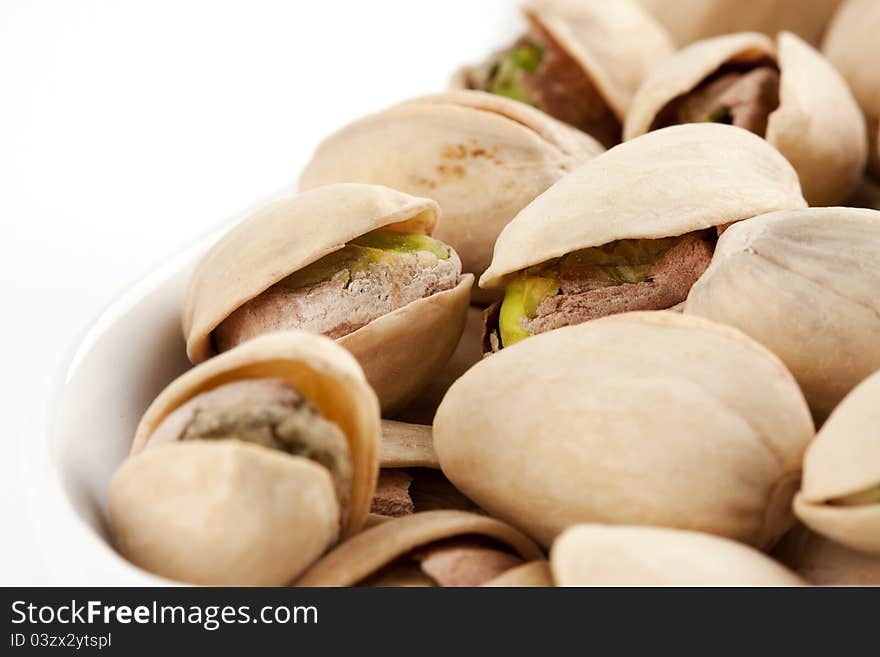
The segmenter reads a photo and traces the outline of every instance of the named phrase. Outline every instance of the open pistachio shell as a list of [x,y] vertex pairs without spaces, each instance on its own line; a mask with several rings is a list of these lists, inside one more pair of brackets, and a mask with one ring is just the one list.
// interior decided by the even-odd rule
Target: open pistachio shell
[[500,521],[485,516],[459,511],[430,511],[383,522],[349,539],[316,563],[296,582],[296,586],[327,587],[354,586],[400,557],[415,549],[443,539],[462,536],[475,536],[486,537],[506,546],[525,560],[543,559],[543,552],[529,538]]
[[873,0],[846,0],[837,13],[826,35],[823,45],[823,52],[836,67],[847,81],[854,95],[869,121],[870,135],[873,147],[870,168],[875,178],[880,179],[880,68],[875,63],[880,60],[880,41],[876,38],[880,30],[880,4]]
[[[191,280],[184,303],[183,324],[189,358],[196,364],[214,356],[211,332],[236,309],[296,271],[337,250],[355,238],[379,228],[431,235],[437,220],[438,204],[377,185],[342,184],[323,187],[300,194],[285,194],[262,207],[223,236],[202,259]],[[413,302],[376,319],[337,341],[356,357],[380,399],[384,413],[400,407],[442,368],[455,349],[465,322],[472,277],[463,274],[456,287]]]
[[820,424],[851,389],[880,367],[880,276],[880,212],[863,209],[839,208],[813,208],[767,214],[731,228],[721,236],[711,265],[691,291],[684,311],[737,327],[778,355],[797,379]]
[[690,124],[658,130],[615,147],[566,176],[520,212],[501,233],[496,244],[492,264],[480,279],[481,288],[501,287],[513,273],[580,249],[600,246],[619,239],[669,237],[735,222],[769,211],[805,207],[796,173],[788,162],[765,141],[744,130],[717,124]]
[[792,530],[787,533],[773,551],[773,556],[813,585],[822,586],[880,586],[880,556],[872,555],[852,550],[811,531],[798,523]]
[[445,474],[465,494],[487,512],[514,525],[546,546],[567,526],[584,522],[658,525],[705,531],[763,547],[771,546],[792,523],[791,500],[797,488],[802,455],[814,431],[808,408],[792,376],[774,355],[736,330],[673,312],[645,312],[612,316],[542,334],[509,347],[476,365],[453,385],[440,407],[434,425],[434,446]]
[[566,173],[604,150],[595,140],[522,103],[480,92],[459,91],[410,101],[356,121],[323,141],[303,173],[300,184],[305,190],[329,183],[346,181],[381,184],[437,201],[444,215],[434,234],[436,238],[454,247],[462,260],[463,271],[479,274],[488,266],[496,238],[509,219]]
[[551,568],[557,586],[801,586],[805,584],[799,577],[778,563],[754,549],[736,542],[702,533],[662,528],[626,526],[578,525],[568,529],[557,538],[551,550]]
[[506,572],[483,585],[484,587],[497,588],[525,587],[536,588],[554,587],[552,575],[548,561],[542,559],[527,563]]
[[636,95],[626,120],[624,135],[627,140],[647,133],[669,103],[693,91],[704,81],[725,66],[773,63],[780,71],[779,105],[769,116],[764,137],[790,161],[799,175],[805,198],[812,205],[830,205],[843,202],[858,184],[865,166],[867,151],[864,123],[858,107],[844,79],[817,51],[793,34],[782,32],[775,43],[760,33],[742,33],[717,37],[695,43],[679,52],[656,69]]
[[[132,455],[137,455],[146,448],[154,432],[172,412],[197,395],[227,383],[245,379],[271,378],[285,381],[317,407],[323,417],[337,424],[348,440],[353,466],[352,485],[349,508],[345,511],[344,534],[356,533],[363,524],[369,509],[377,477],[380,431],[378,403],[359,366],[349,353],[327,338],[308,333],[291,331],[270,334],[253,339],[186,372],[166,387],[148,408],[137,427],[132,447]],[[147,451],[163,452],[165,447]]]
[[177,443],[144,452],[125,461],[111,481],[110,518],[117,548],[125,557],[142,568],[176,581],[202,585],[253,586],[282,586],[293,580],[338,539],[340,511],[329,472],[315,462],[242,442],[230,441]]
[[795,512],[801,520],[815,531],[837,542],[855,549],[880,555],[880,438],[880,371],[854,389],[833,412],[807,451],[804,459],[802,488],[795,500]]
[[584,69],[612,111],[622,120],[637,89],[655,66],[674,51],[667,32],[632,0],[622,0],[611,3],[601,0],[529,0],[523,4],[523,10],[529,20],[545,32]]
[[640,4],[664,25],[678,44],[683,45],[705,38],[749,30],[761,32],[772,36],[783,30],[794,32],[809,42],[817,45],[840,0],[701,0],[639,0]]

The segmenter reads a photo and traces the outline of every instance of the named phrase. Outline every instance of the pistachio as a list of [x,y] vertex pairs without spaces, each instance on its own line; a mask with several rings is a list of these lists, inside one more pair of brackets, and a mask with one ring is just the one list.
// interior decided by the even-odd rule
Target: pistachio
[[880,212],[861,209],[835,208],[814,208],[766,214],[729,229],[719,240],[712,264],[691,290],[684,312],[735,326],[774,352],[795,375],[817,420],[820,424],[852,388],[880,367],[880,300],[876,292],[880,285]]
[[824,39],[823,52],[845,78],[868,121],[868,132],[871,143],[869,169],[876,180],[880,181],[880,72],[876,65],[865,64],[880,60],[880,44],[876,38],[880,28],[880,5],[873,0],[845,0],[836,15]]
[[853,549],[880,556],[880,443],[877,439],[877,427],[880,423],[880,372],[867,379],[854,389],[836,408],[818,434],[805,455],[803,484],[794,504],[795,512],[801,521],[820,534]]
[[356,533],[366,521],[378,471],[379,405],[355,360],[333,341],[312,334],[287,332],[260,337],[190,370],[169,385],[149,407],[138,426],[130,455],[113,476],[110,493],[110,520],[117,547],[126,558],[145,569],[177,581],[207,585],[283,585],[289,583],[342,536]]
[[811,584],[819,586],[880,586],[880,557],[856,551],[820,536],[799,524],[786,534],[773,551],[773,556],[806,580]]
[[[381,184],[438,201],[444,215],[436,230],[435,237],[454,248],[461,258],[463,271],[480,274],[489,265],[495,240],[503,227],[518,211],[565,174],[604,150],[595,140],[519,102],[479,92],[460,91],[408,101],[356,121],[323,141],[304,171],[299,185],[306,190],[330,183],[350,181]],[[489,296],[476,291],[475,301],[489,301]]]
[[720,36],[696,42],[680,51],[656,68],[636,94],[625,121],[624,138],[632,139],[652,130],[673,125],[705,121],[727,123],[742,127],[764,138],[790,161],[799,175],[805,198],[812,205],[831,205],[845,201],[858,184],[864,170],[868,151],[863,118],[845,80],[823,56],[794,34],[783,32],[775,42],[762,34],[743,33]]
[[583,522],[659,525],[708,532],[765,548],[771,546],[792,523],[791,501],[798,482],[803,453],[814,432],[809,410],[793,378],[776,357],[740,332],[720,325],[671,312],[642,312],[608,317],[530,338],[475,365],[449,390],[434,419],[434,447],[445,475],[464,494],[490,514],[514,525],[546,546],[568,526]]
[[492,55],[482,65],[463,69],[454,79],[453,86],[489,92],[531,105],[591,135],[609,148],[620,142],[621,124],[633,94],[655,64],[672,53],[672,46],[664,30],[633,1],[623,0],[610,4],[596,0],[531,0],[522,7],[530,29],[509,47]]
[[[484,349],[495,350],[552,329],[626,311],[669,309],[684,301],[690,289],[709,264],[717,235],[732,223],[775,209],[804,207],[795,171],[777,151],[755,136],[728,126],[709,124],[692,124],[659,130],[619,146],[578,168],[523,209],[499,236],[491,265],[479,281],[485,288],[507,287],[504,303],[488,312]],[[667,159],[672,151],[677,155],[672,163]]]
[[380,523],[347,540],[315,564],[296,582],[296,586],[479,586],[528,561],[543,558],[542,552],[530,539],[498,520],[460,511],[430,511],[410,515]]
[[284,194],[259,208],[220,239],[203,258],[192,277],[185,302],[183,323],[189,357],[195,364],[265,333],[296,328],[331,337],[355,355],[380,399],[384,413],[392,413],[404,406],[441,370],[453,352],[464,327],[472,276],[461,274],[461,264],[454,250],[429,236],[437,220],[437,203],[375,185],[339,184],[296,194]]
[[773,36],[784,29],[793,32],[812,44],[817,44],[841,0],[765,0],[745,2],[741,0],[690,0],[686,3],[679,0],[638,0],[643,7],[667,29],[674,40],[681,46],[706,38],[743,31],[757,31]]
[[529,562],[513,568],[483,584],[484,587],[506,588],[515,587],[545,588],[554,586],[553,578],[548,561],[542,559]]
[[803,586],[805,582],[781,565],[754,549],[733,541],[702,533],[663,528],[591,525],[577,525],[566,530],[554,541],[550,560],[553,576],[558,586]]

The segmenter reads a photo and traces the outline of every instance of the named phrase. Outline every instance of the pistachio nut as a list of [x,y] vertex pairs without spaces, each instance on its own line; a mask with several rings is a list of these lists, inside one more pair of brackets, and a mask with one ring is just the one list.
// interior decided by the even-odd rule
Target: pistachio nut
[[543,552],[529,538],[500,521],[485,516],[459,511],[429,511],[382,522],[347,540],[316,563],[296,582],[296,586],[319,587],[363,586],[479,586],[526,562],[543,558]]
[[184,303],[183,324],[188,356],[195,364],[263,333],[296,328],[332,337],[358,359],[386,414],[399,409],[439,372],[453,352],[463,329],[473,276],[461,273],[459,258],[453,249],[430,237],[438,217],[437,203],[376,185],[342,184],[322,187],[300,194],[285,194],[264,205],[223,236],[202,259],[192,277]]
[[289,583],[342,536],[354,535],[365,523],[376,482],[380,426],[378,401],[353,357],[329,339],[303,332],[281,332],[257,338],[185,373],[166,387],[149,407],[137,427],[130,457],[118,468],[111,481],[109,513],[116,546],[125,557],[142,568],[174,580],[203,585],[283,585]]
[[[348,181],[380,184],[438,201],[444,215],[435,232],[436,238],[452,246],[460,255],[464,271],[479,274],[488,266],[497,235],[516,213],[565,174],[604,150],[596,141],[534,109],[508,99],[477,92],[458,91],[405,102],[352,123],[322,142],[299,180],[303,190],[331,183]],[[475,301],[485,301],[489,297],[476,291]]]
[[705,38],[743,31],[757,31],[773,36],[783,30],[791,31],[813,44],[818,44],[827,25],[831,19],[841,0],[713,0],[638,0],[643,7],[662,23],[676,42],[682,46]]
[[734,541],[698,532],[642,526],[609,526],[584,524],[568,528],[554,541],[550,560],[552,573],[558,586],[756,586],[761,587],[802,586],[806,583],[782,565],[753,548]]
[[836,208],[813,208],[767,214],[731,228],[720,238],[712,264],[690,292],[684,311],[737,327],[780,357],[797,379],[819,424],[852,388],[880,367],[880,237],[880,212],[864,209]]
[[877,431],[880,426],[880,370],[855,388],[833,412],[808,449],[804,458],[802,487],[794,502],[794,510],[799,519],[816,532],[848,547],[880,556],[880,438]]
[[453,509],[477,511],[477,506],[453,486],[440,470],[439,462],[433,448],[431,426],[383,420],[380,450],[380,472],[371,507],[371,514],[382,517],[398,517],[424,511],[443,509]]
[[880,180],[880,68],[875,64],[880,58],[880,43],[877,38],[880,28],[880,4],[873,0],[846,0],[836,14],[823,42],[823,52],[845,78],[868,120],[869,136],[871,143],[869,169],[875,179]]
[[868,149],[863,117],[846,81],[821,54],[794,34],[782,32],[775,41],[760,33],[738,33],[699,41],[685,48],[656,68],[636,94],[626,119],[624,133],[625,139],[632,139],[653,130],[678,124],[704,122],[727,123],[746,129],[764,138],[788,159],[798,173],[805,198],[812,205],[831,205],[845,201],[860,181],[865,167]]
[[479,281],[483,288],[507,287],[503,303],[488,313],[486,348],[496,351],[537,333],[624,311],[669,309],[680,303],[710,262],[717,234],[730,224],[772,210],[805,207],[795,171],[777,151],[755,135],[726,125],[691,124],[661,129],[615,147],[558,182],[519,213],[498,238],[491,265]]
[[792,523],[791,500],[797,488],[803,453],[814,432],[809,410],[791,374],[775,356],[737,330],[673,312],[641,312],[608,317],[534,337],[481,361],[453,385],[439,409],[434,424],[434,446],[444,473],[455,486],[487,512],[524,531],[547,547],[569,525],[587,522],[660,525],[709,532],[764,548],[772,545]]
[[608,148],[620,142],[621,124],[635,92],[655,65],[673,52],[673,47],[664,29],[632,0],[620,0],[611,4],[600,0],[531,0],[523,4],[523,12],[529,24],[529,30],[509,47],[492,55],[482,65],[463,69],[453,78],[453,86],[484,91],[526,103],[593,136]]
[[536,588],[554,587],[553,579],[548,560],[540,559],[515,567],[483,584],[484,587],[501,588],[523,587]]
[[880,586],[880,557],[853,550],[825,538],[798,523],[793,529],[786,534],[774,550],[772,556],[791,569],[810,583],[819,586]]

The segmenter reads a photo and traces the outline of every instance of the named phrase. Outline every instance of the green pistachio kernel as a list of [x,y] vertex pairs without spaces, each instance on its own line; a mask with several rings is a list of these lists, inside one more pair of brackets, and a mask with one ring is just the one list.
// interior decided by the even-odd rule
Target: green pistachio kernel
[[536,44],[530,43],[524,43],[507,52],[493,67],[489,77],[487,90],[491,93],[533,105],[537,104],[523,85],[524,76],[535,73],[543,60],[544,50]]
[[341,249],[327,255],[313,263],[290,275],[284,281],[284,286],[290,288],[299,288],[310,287],[322,282],[337,281],[347,284],[354,274],[364,271],[394,254],[424,251],[434,254],[440,260],[449,259],[449,248],[442,243],[425,235],[386,230],[376,230],[358,237]]
[[536,316],[538,306],[546,298],[556,295],[559,290],[559,283],[558,279],[539,276],[520,275],[507,286],[505,296],[499,313],[499,329],[502,345],[508,347],[530,336],[522,325],[520,320],[525,317],[532,318]]

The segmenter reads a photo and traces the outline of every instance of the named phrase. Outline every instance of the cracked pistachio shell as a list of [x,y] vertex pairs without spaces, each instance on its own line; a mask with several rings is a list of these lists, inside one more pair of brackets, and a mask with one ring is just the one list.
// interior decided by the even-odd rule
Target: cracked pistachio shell
[[820,424],[851,389],[880,367],[880,228],[880,212],[864,209],[838,208],[815,208],[767,214],[731,228],[720,237],[711,265],[690,291],[684,312],[734,326],[761,343],[780,357],[797,379],[817,420]]
[[480,279],[481,288],[503,287],[510,274],[580,249],[598,246],[621,239],[670,237],[742,220],[773,210],[805,207],[796,173],[781,154],[757,136],[735,127],[708,123],[675,126],[652,132],[616,147],[578,168],[529,204],[511,221],[498,238],[491,266]]
[[[110,517],[119,550],[135,564],[172,579],[199,584],[282,585],[291,581],[337,540],[342,516],[344,536],[357,532],[366,520],[377,477],[380,422],[378,402],[353,357],[329,339],[303,332],[283,332],[259,337],[184,373],[163,390],[146,411],[136,430],[131,454],[111,479]],[[352,461],[352,484],[349,509],[339,508],[329,471],[311,460],[232,440],[181,442],[145,450],[153,433],[168,415],[197,395],[227,383],[248,378],[278,378],[289,383],[341,429],[348,440]]]
[[605,150],[594,139],[522,103],[480,92],[460,91],[412,100],[356,121],[323,141],[304,171],[299,185],[305,190],[329,183],[349,181],[381,184],[435,200],[442,210],[442,217],[433,236],[455,248],[462,261],[463,271],[481,274],[489,264],[497,235],[516,213],[566,173]]
[[313,587],[335,587],[354,586],[400,557],[418,548],[440,540],[461,536],[477,536],[489,538],[507,546],[526,561],[544,558],[541,549],[527,537],[501,521],[486,516],[460,511],[441,510],[422,512],[381,522],[344,542],[316,563],[296,582],[296,586]]
[[880,586],[880,557],[852,550],[821,536],[798,524],[789,532],[783,538],[773,551],[773,556],[806,580],[811,584],[819,586]]
[[788,569],[755,549],[730,540],[697,532],[650,527],[588,525],[578,525],[568,529],[557,538],[551,550],[551,569],[558,586],[757,586],[762,587],[801,586],[806,583]]
[[[794,510],[800,520],[817,532],[848,547],[880,556],[880,371],[856,387],[833,412],[807,451],[804,459],[802,488],[795,500]],[[874,498],[858,504],[843,505],[838,502],[843,498],[875,490]]]
[[874,0],[847,0],[837,13],[826,35],[823,45],[823,52],[836,67],[847,81],[855,97],[868,119],[872,148],[870,168],[875,178],[880,179],[880,68],[876,64],[880,59],[880,41],[877,37],[880,32],[880,4]]
[[[221,238],[202,259],[191,279],[184,304],[183,325],[189,359],[198,364],[214,355],[210,333],[232,312],[290,274],[339,249],[354,238],[380,228],[431,235],[439,215],[436,202],[377,185],[341,184],[322,187],[300,194],[286,194],[261,207]],[[465,273],[455,288],[412,302],[337,340],[357,358],[371,386],[375,389],[384,412],[391,412],[403,404],[437,373],[452,354],[463,330],[473,277]]]
[[434,423],[434,445],[443,471],[455,486],[487,512],[516,526],[547,547],[565,527],[584,522],[661,525],[710,532],[762,547],[771,546],[792,523],[791,501],[797,487],[803,453],[814,432],[808,409],[792,376],[775,356],[737,330],[672,312],[641,312],[608,317],[534,336],[480,362],[454,384],[442,403]]
[[523,11],[528,20],[548,36],[581,66],[611,110],[622,121],[638,88],[657,64],[673,53],[674,49],[666,30],[632,0],[620,0],[610,3],[605,0],[531,0],[523,3]]
[[809,42],[817,45],[841,0],[687,0],[639,0],[640,4],[663,24],[678,44],[683,45],[705,38],[742,31],[758,31],[772,36],[783,30],[794,32]]
[[698,42],[682,50],[658,67],[636,95],[625,123],[624,136],[627,140],[647,133],[664,107],[673,100],[694,90],[703,81],[724,65],[753,63],[768,59],[776,63],[781,73],[779,106],[769,116],[766,139],[790,161],[799,175],[805,198],[810,204],[823,206],[843,202],[856,187],[864,170],[868,148],[863,117],[844,79],[820,53],[792,33],[782,32],[776,42],[759,33],[742,33],[717,37]]

